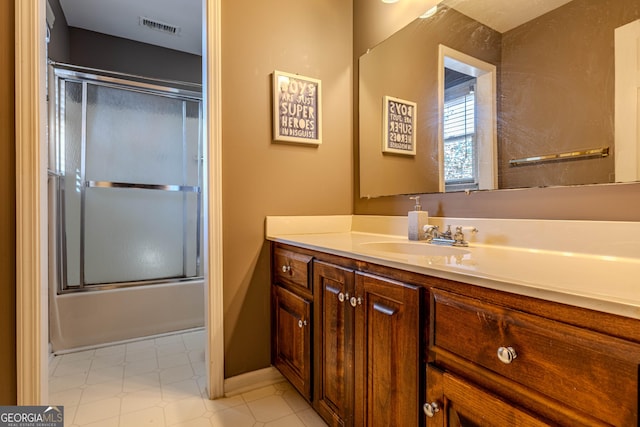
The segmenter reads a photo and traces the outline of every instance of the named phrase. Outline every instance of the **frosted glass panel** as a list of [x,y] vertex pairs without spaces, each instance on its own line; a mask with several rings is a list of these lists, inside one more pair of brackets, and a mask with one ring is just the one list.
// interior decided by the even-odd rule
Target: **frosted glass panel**
[[[85,284],[107,283],[169,278],[183,276],[183,193],[145,190],[90,188],[86,192],[85,207],[86,211],[85,228]],[[195,226],[192,224],[190,234],[195,235]]]
[[[202,183],[203,159],[202,144],[201,113],[202,115],[201,103],[193,101],[185,101],[185,165],[184,169],[185,177],[184,181],[185,185],[196,186],[201,187]],[[201,247],[202,237],[202,226],[198,230],[197,216],[194,212],[201,212],[201,194],[185,193],[186,225],[186,242],[185,247],[186,263],[185,268],[187,277],[195,276],[199,274],[198,265],[198,255],[203,252]]]
[[186,115],[185,124],[185,160],[185,185],[195,186],[201,183],[202,162],[203,154],[201,148],[201,130],[200,126],[201,120],[201,103],[193,101],[185,101],[185,111]]
[[109,87],[89,85],[87,98],[86,180],[158,184],[182,184],[184,164],[183,127],[183,101],[176,99]]
[[80,285],[80,263],[79,265],[81,242],[80,228],[81,218],[81,190],[82,186],[81,173],[82,141],[82,84],[78,82],[66,81],[62,87],[66,96],[60,102],[62,125],[59,130],[61,143],[59,149],[63,156],[59,166],[60,171],[63,175],[61,183],[63,189],[64,199],[62,205],[64,212],[60,217],[63,221],[64,243],[66,247],[66,255],[65,262],[68,285],[75,286]]
[[201,195],[197,193],[184,193],[185,207],[186,217],[185,226],[185,272],[187,277],[192,277],[201,274],[198,269],[199,255],[202,251],[201,245],[202,239],[202,227],[198,227],[198,220],[200,217],[196,213],[201,211]]

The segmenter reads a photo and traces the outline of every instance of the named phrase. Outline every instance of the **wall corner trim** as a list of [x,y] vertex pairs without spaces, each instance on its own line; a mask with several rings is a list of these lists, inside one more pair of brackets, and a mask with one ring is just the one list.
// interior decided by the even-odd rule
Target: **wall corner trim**
[[15,2],[16,44],[15,60],[16,66],[15,108],[16,156],[16,300],[17,401],[18,405],[42,405],[48,393],[48,375],[47,358],[43,356],[47,348],[46,287],[46,246],[41,243],[46,241],[46,219],[40,215],[47,202],[43,191],[46,185],[46,165],[41,144],[46,144],[44,123],[46,119],[44,74],[45,70],[45,0]]
[[203,65],[204,69],[203,84],[206,128],[206,153],[208,157],[207,184],[208,203],[207,214],[208,244],[206,254],[206,278],[205,287],[206,299],[205,322],[208,333],[208,339],[205,355],[208,372],[208,390],[210,400],[224,396],[224,349],[223,260],[222,184],[222,104],[221,99],[222,87],[221,78],[222,74],[221,61],[221,0],[205,0],[203,3],[205,20],[202,27],[206,28],[203,43]]

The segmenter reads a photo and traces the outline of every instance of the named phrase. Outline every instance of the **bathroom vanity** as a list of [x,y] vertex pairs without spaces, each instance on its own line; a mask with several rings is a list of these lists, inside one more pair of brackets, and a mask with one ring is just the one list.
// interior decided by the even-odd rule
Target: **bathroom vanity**
[[[569,251],[568,243],[547,240],[560,227],[567,232],[589,224],[523,223],[495,224],[483,219],[474,224],[486,237],[470,236],[470,248],[435,248],[423,242],[409,242],[402,234],[406,217],[268,217],[267,236],[272,245],[272,357],[273,363],[330,425],[378,426],[511,425],[601,425],[638,426],[640,358],[640,293],[634,283],[640,272],[640,258],[628,248],[599,248],[604,253]],[[523,241],[510,235],[524,236],[532,225],[535,229],[527,239],[531,247],[515,246]],[[632,242],[639,234],[634,229],[626,238]],[[586,247],[579,234],[573,243]],[[561,252],[549,250],[545,245],[557,247]]]

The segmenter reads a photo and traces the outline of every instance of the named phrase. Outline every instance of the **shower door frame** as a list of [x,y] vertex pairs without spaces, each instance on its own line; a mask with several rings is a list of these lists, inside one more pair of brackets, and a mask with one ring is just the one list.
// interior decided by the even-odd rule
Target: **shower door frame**
[[[123,287],[182,282],[198,281],[203,279],[201,261],[201,229],[203,165],[203,107],[202,84],[152,79],[121,73],[95,69],[50,61],[48,93],[52,109],[49,113],[50,142],[48,175],[55,180],[56,218],[55,225],[49,222],[52,227],[55,250],[59,255],[55,257],[55,280],[58,294],[87,291],[113,289]],[[187,137],[184,128],[187,115],[185,102],[197,102],[199,106],[198,119],[198,160],[199,166],[197,186],[179,185],[163,185],[123,182],[86,180],[87,146],[87,97],[89,85],[173,99],[183,102],[182,112],[183,116],[183,156]],[[88,188],[111,188],[162,191],[167,192],[196,193],[196,235],[195,276],[188,276],[187,271],[186,200],[183,200],[183,261],[182,276],[100,283],[87,283],[85,275],[86,209],[86,192]],[[82,123],[80,127],[81,146],[79,180],[80,202],[79,258],[78,262],[79,274],[79,283],[70,285],[68,281],[68,260],[66,235],[67,225],[65,210],[65,165],[66,127],[65,120],[62,116],[66,103],[66,86],[68,82],[81,85],[82,89],[81,109],[82,113]]]
[[[16,193],[16,312],[17,405],[44,405],[48,398],[48,375],[47,268],[46,131],[47,116],[45,103],[46,55],[46,0],[15,1],[15,71]],[[206,217],[205,272],[205,293],[207,342],[205,348],[208,389],[210,399],[224,396],[224,367],[223,256],[222,216],[221,49],[221,0],[203,0],[203,54],[204,148],[208,166],[205,170]]]

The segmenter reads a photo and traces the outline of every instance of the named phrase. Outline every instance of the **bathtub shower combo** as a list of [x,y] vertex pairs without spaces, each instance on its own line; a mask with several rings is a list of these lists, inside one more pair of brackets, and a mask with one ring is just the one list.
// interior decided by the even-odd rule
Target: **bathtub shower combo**
[[50,341],[54,352],[96,345],[202,326],[204,322],[204,293],[201,257],[203,250],[203,180],[204,166],[201,89],[199,85],[154,80],[55,63],[49,66],[49,138],[50,320]]

